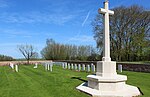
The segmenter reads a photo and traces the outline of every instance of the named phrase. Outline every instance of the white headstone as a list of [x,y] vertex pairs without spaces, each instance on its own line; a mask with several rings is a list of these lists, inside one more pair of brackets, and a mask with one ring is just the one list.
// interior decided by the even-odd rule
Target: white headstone
[[37,68],[38,66],[38,64],[36,62],[34,68]]
[[120,63],[118,66],[118,72],[122,72],[122,65]]
[[50,64],[50,70],[52,73],[53,64]]
[[44,65],[45,67],[46,72],[48,68],[48,67],[47,63],[45,63]]
[[70,69],[70,63],[68,63],[68,69]]
[[74,66],[74,70],[77,70],[77,64],[75,62]]
[[71,68],[73,71],[74,67],[73,62],[71,65]]
[[47,63],[47,70],[50,70],[50,63]]
[[15,65],[15,71],[18,72],[18,65]]
[[95,66],[92,62],[91,66],[92,68],[92,72],[95,72]]
[[62,68],[64,69],[65,68],[65,64],[63,62],[62,64]]
[[81,65],[79,63],[78,65],[78,71],[82,70],[81,69]]
[[82,71],[85,71],[85,64],[82,64]]
[[87,65],[87,72],[90,72],[90,65]]
[[65,69],[67,69],[67,63],[65,63]]

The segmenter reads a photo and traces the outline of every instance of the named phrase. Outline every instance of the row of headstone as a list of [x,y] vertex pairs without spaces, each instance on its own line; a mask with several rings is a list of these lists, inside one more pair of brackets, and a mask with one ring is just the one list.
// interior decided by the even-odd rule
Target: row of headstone
[[79,71],[84,71],[91,72],[89,71],[94,72],[96,72],[96,69],[94,64],[93,63],[85,65],[86,64],[78,64],[74,63],[76,64],[70,63],[67,64],[67,62],[63,62],[65,63],[62,63],[62,68],[67,69],[69,69]]
[[13,65],[15,64],[11,63],[10,64],[9,66],[14,70],[17,72],[19,71],[19,69],[17,64]]
[[53,69],[52,70],[53,66],[53,62],[46,62],[41,64],[45,67],[46,72],[47,71],[51,71],[52,73]]

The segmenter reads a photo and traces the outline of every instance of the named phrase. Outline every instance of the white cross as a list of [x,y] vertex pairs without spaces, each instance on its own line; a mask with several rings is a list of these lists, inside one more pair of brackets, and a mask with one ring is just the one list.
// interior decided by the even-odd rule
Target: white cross
[[101,8],[97,11],[101,14],[104,14],[104,34],[103,38],[104,36],[103,41],[103,56],[102,61],[111,61],[110,54],[110,44],[109,29],[109,15],[113,15],[114,13],[114,11],[109,10],[108,0],[104,2],[104,8],[105,9]]

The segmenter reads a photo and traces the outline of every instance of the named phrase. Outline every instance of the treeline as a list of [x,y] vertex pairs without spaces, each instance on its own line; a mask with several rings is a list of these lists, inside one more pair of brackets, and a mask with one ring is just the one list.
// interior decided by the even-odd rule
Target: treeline
[[100,56],[97,54],[97,50],[91,46],[85,46],[83,45],[79,46],[67,44],[63,44],[57,43],[52,39],[47,39],[46,43],[46,47],[42,49],[41,53],[42,57],[48,60],[48,59],[53,60],[80,60],[84,61],[89,60],[98,60]]
[[0,61],[10,61],[14,60],[13,57],[9,56],[3,55],[0,54]]
[[[150,61],[150,11],[144,10],[145,9],[141,7],[136,5],[132,5],[134,6],[126,7],[122,6],[113,9],[115,13],[114,15],[110,17],[110,36],[111,44],[110,42],[111,48],[111,56],[113,60],[122,61]],[[92,24],[93,25],[94,33],[94,37],[97,42],[97,46],[100,48],[103,48],[102,42],[103,38],[103,27],[104,29],[103,22],[103,16],[99,14],[98,14]]]

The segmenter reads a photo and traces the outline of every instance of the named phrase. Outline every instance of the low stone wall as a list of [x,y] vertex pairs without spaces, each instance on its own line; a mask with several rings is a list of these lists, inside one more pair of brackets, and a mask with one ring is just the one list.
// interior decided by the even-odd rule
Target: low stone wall
[[139,72],[143,72],[150,73],[150,65],[138,64],[128,64],[122,63],[118,63],[117,66],[118,69],[118,65],[122,65],[123,70],[132,71]]
[[[10,65],[9,64],[11,63],[20,65],[23,64],[27,64],[27,61],[0,61],[0,66]],[[48,62],[52,60],[43,60],[41,61],[30,61],[30,64],[40,63],[44,62]]]

